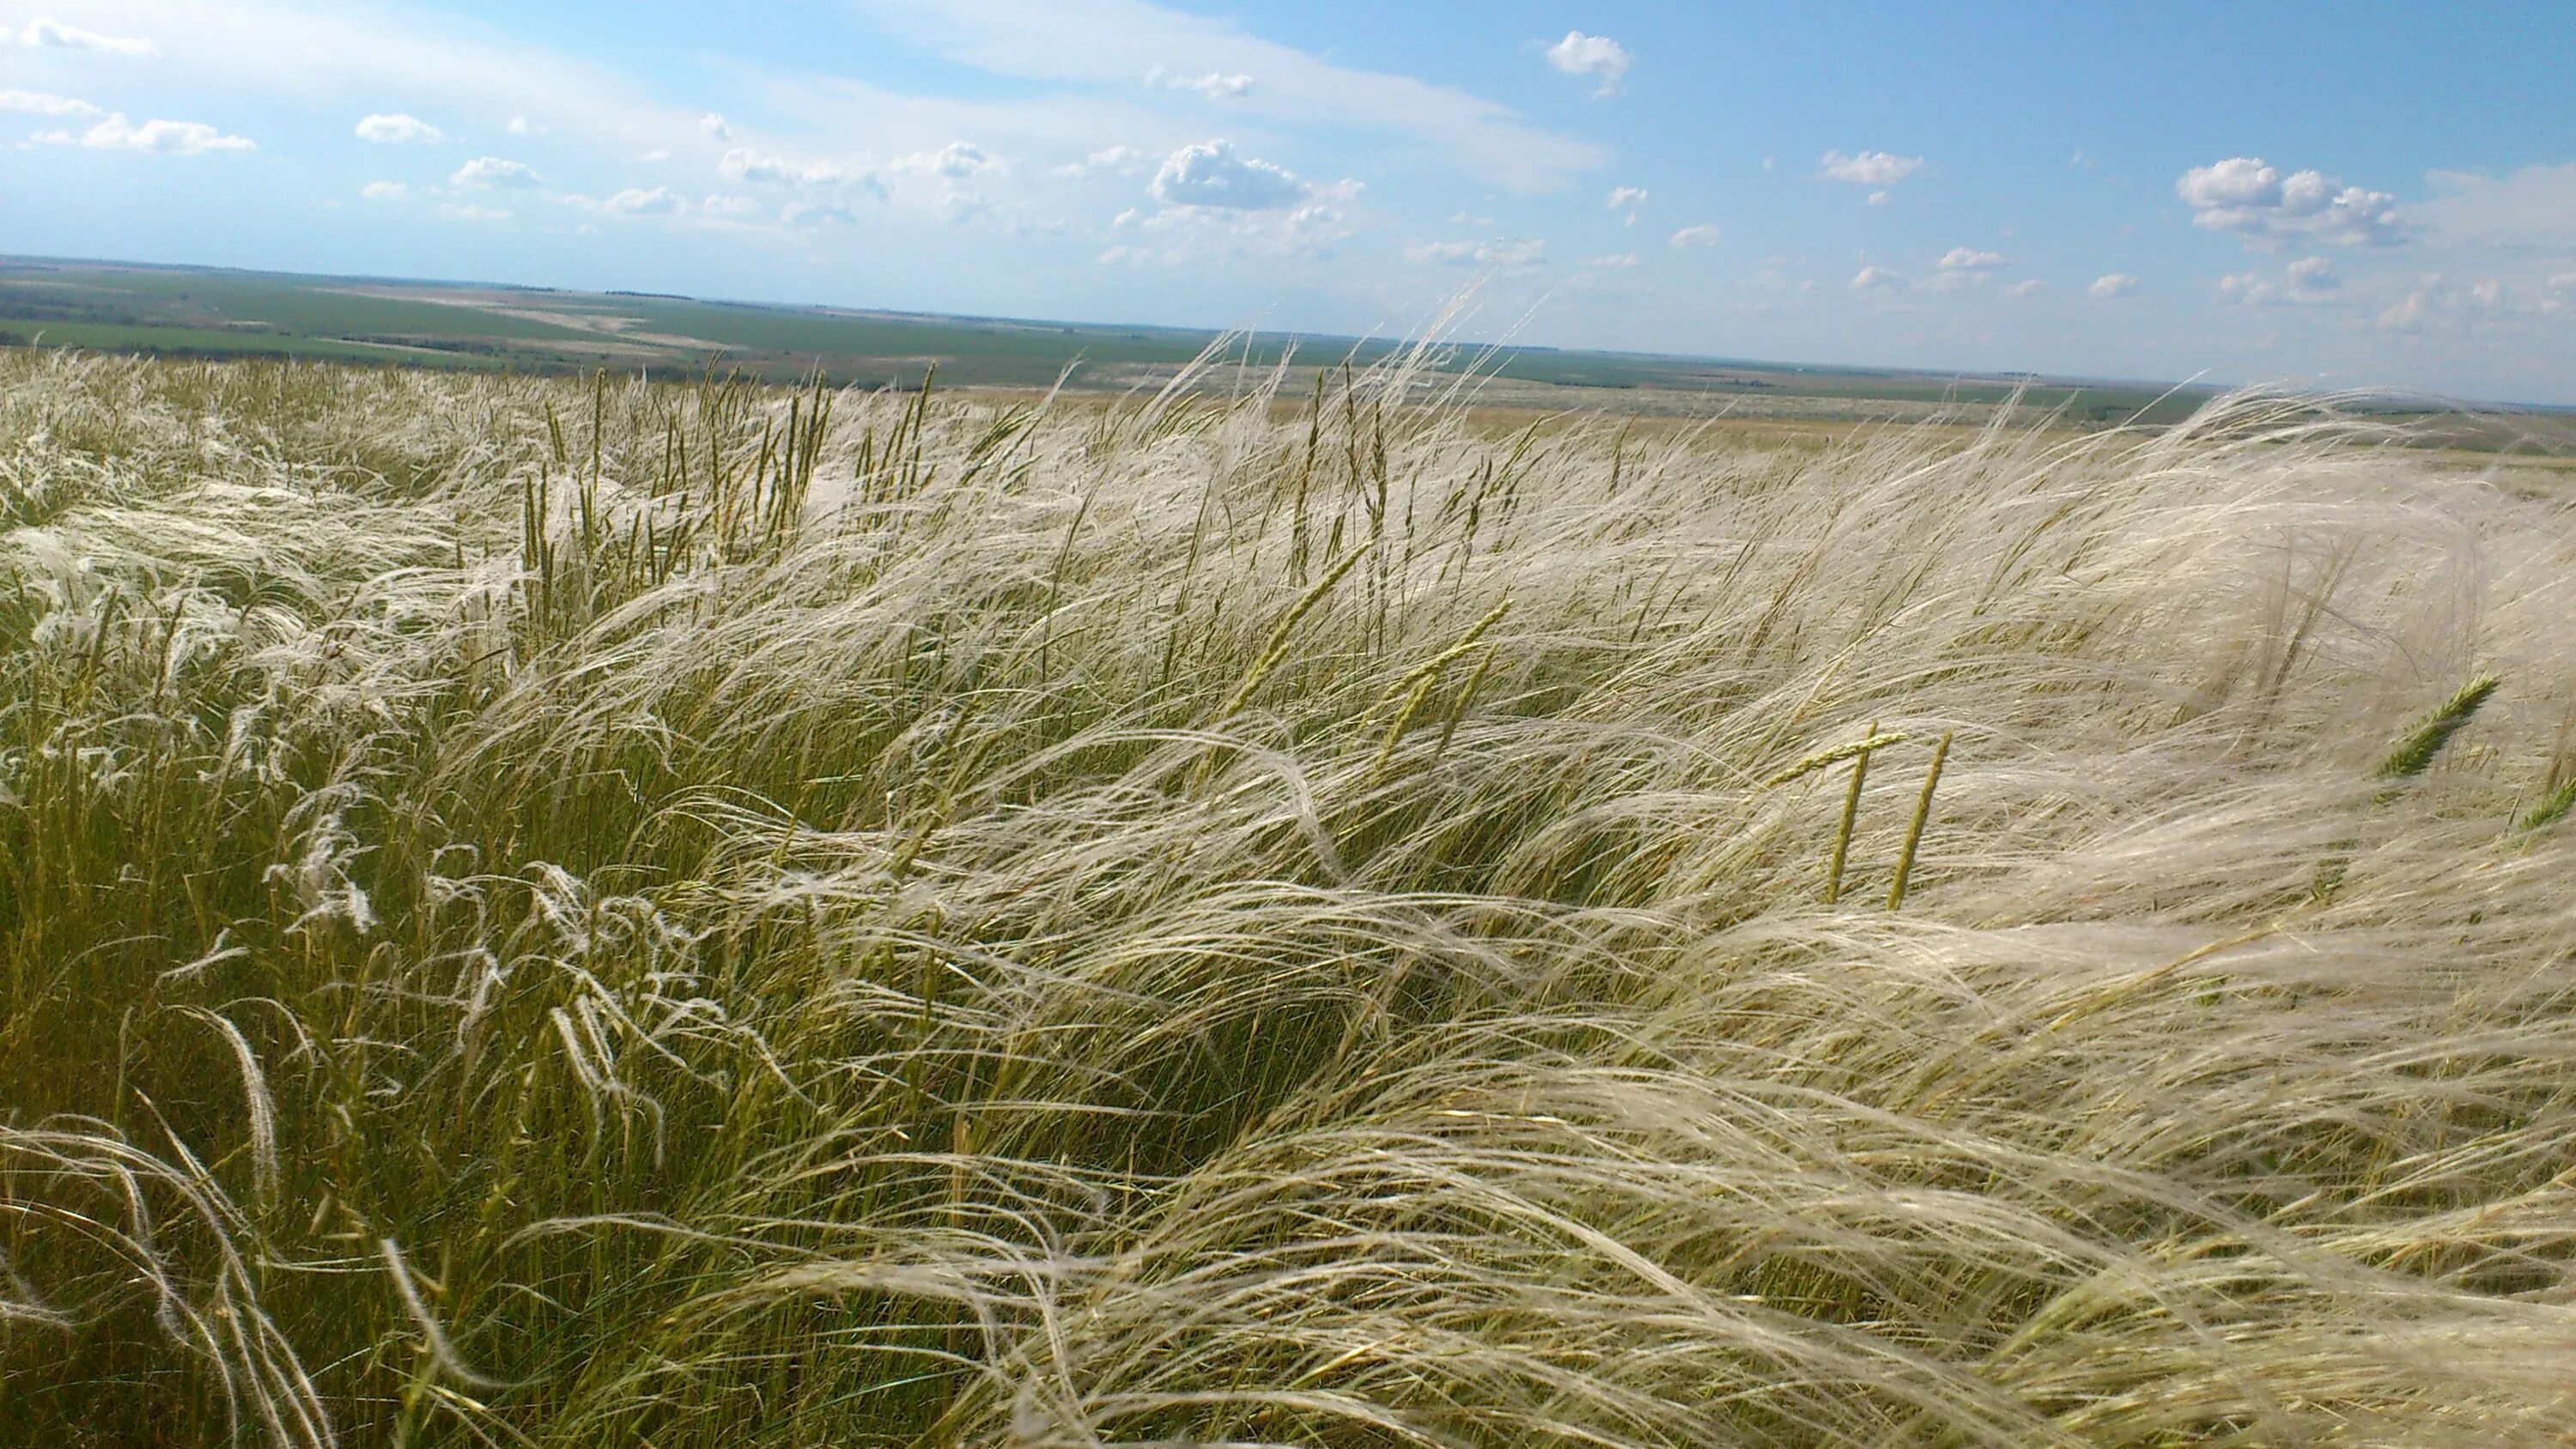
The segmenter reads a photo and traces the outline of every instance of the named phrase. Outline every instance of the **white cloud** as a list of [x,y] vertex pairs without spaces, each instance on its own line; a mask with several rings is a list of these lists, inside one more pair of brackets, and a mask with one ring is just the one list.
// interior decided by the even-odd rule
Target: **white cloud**
[[2100,276],[2087,288],[2089,295],[2098,299],[2111,299],[2129,295],[2137,291],[2141,285],[2139,277],[2131,274],[2114,272]]
[[1617,186],[1609,192],[1605,209],[1614,211],[1631,210],[1645,203],[1649,198],[1649,192],[1644,188],[1628,186]]
[[1546,243],[1542,240],[1504,238],[1478,242],[1458,241],[1431,243],[1409,243],[1405,250],[1408,260],[1449,266],[1521,269],[1545,264]]
[[1124,145],[1114,145],[1091,152],[1081,161],[1053,168],[1053,174],[1076,178],[1100,171],[1127,174],[1138,173],[1153,159],[1146,153]]
[[497,157],[485,156],[469,160],[449,177],[451,184],[462,187],[517,189],[533,189],[544,184],[540,175],[524,163]]
[[732,131],[727,119],[718,113],[710,112],[700,117],[697,123],[699,130],[713,140],[724,142],[732,140]]
[[1586,267],[1600,269],[1630,269],[1641,265],[1642,257],[1632,252],[1601,255],[1585,258],[1582,264]]
[[1892,193],[1883,189],[1871,191],[1866,198],[1866,204],[1873,207],[1882,207],[1888,205],[1892,200]]
[[827,225],[855,225],[857,219],[846,207],[824,203],[791,202],[781,208],[781,220],[791,227],[817,228]]
[[2222,276],[2217,286],[2217,294],[2223,300],[2249,306],[2267,305],[2279,299],[2278,288],[2254,272]]
[[2340,289],[2341,282],[2332,263],[2322,256],[2309,256],[2292,263],[2286,271],[2294,287],[2308,292],[2330,292]]
[[547,128],[532,122],[525,115],[514,115],[508,121],[505,128],[511,135],[523,137],[544,134]]
[[407,201],[412,197],[408,184],[391,181],[378,181],[369,183],[361,188],[360,195],[365,200],[383,202]]
[[1237,99],[1248,95],[1255,89],[1256,79],[1250,74],[1213,71],[1193,76],[1167,74],[1159,67],[1147,74],[1147,84],[1175,90],[1190,90],[1212,100]]
[[1829,149],[1821,157],[1819,174],[1828,179],[1875,187],[1887,187],[1917,174],[1926,166],[1925,158],[1901,156],[1882,151],[1864,151],[1849,155]]
[[630,215],[672,215],[682,210],[686,203],[677,194],[664,187],[658,186],[650,189],[628,187],[607,197],[602,204],[607,210]]
[[468,203],[448,203],[438,206],[436,213],[441,219],[471,224],[492,224],[509,220],[513,214],[507,210],[490,208]]
[[2576,160],[2560,164],[2524,166],[2502,177],[2438,170],[2427,174],[2434,196],[2408,209],[2409,219],[2421,218],[2432,233],[2445,240],[2522,249],[2538,249],[2565,255],[2576,235]]
[[1001,162],[977,145],[964,141],[952,141],[934,152],[920,152],[897,158],[885,168],[891,172],[922,174],[957,180],[1003,169]]
[[250,152],[257,147],[246,137],[222,133],[207,124],[154,118],[135,126],[120,112],[111,114],[78,136],[62,131],[40,133],[30,139],[43,144],[76,145],[92,149],[184,155]]
[[1606,95],[1616,91],[1633,60],[1630,52],[1614,40],[1603,36],[1588,35],[1578,30],[1570,30],[1563,39],[1545,49],[1547,62],[1562,73],[1597,80],[1597,94]]
[[414,116],[400,113],[378,113],[365,116],[355,126],[354,133],[359,139],[380,144],[416,144],[441,142],[448,138],[437,127]]
[[1669,244],[1674,247],[1699,247],[1713,245],[1721,236],[1721,229],[1715,224],[1700,224],[1682,228],[1672,233]]
[[[1128,88],[1158,65],[1173,75],[1246,74],[1259,77],[1257,90],[1230,103],[1282,129],[1305,125],[1374,133],[1403,148],[1435,150],[1481,179],[1526,191],[1561,185],[1609,159],[1607,147],[1533,125],[1508,105],[1420,78],[1335,64],[1320,55],[1249,34],[1237,21],[1194,14],[1150,0],[847,0],[878,27],[956,62],[1013,79],[1070,82],[1101,88]],[[1019,127],[1033,151],[1065,133],[1068,123],[1060,105]],[[1007,107],[985,106],[982,114],[998,117]]]
[[666,149],[656,148],[642,153],[633,158],[636,164],[656,165],[669,161],[672,153]]
[[1849,289],[1857,294],[1881,293],[1903,287],[1905,279],[1901,275],[1884,266],[1870,265],[1862,268],[1850,281]]
[[2048,284],[2044,281],[2037,279],[2026,279],[2007,286],[2003,289],[2007,295],[2019,298],[2026,298],[2038,295],[2047,290]]
[[2391,246],[2407,240],[2407,230],[2397,211],[2393,194],[2345,185],[2312,169],[2284,175],[2260,158],[2239,156],[2190,170],[2174,184],[2177,195],[2193,208],[2197,226],[2238,234],[2251,249],[2274,250],[2288,240],[2304,238],[2339,245]]
[[887,194],[874,169],[859,161],[824,158],[803,163],[736,147],[721,158],[717,170],[730,180],[840,196],[850,191],[864,191],[882,200]]
[[1288,170],[1263,160],[1237,156],[1229,141],[1218,139],[1181,148],[1164,161],[1151,183],[1152,195],[1169,204],[1239,210],[1265,210],[1289,207],[1307,196],[1309,187]]
[[719,219],[736,219],[754,214],[761,204],[751,197],[711,193],[703,201],[701,209],[707,217]]
[[2000,253],[1956,246],[1941,257],[1936,264],[1940,270],[1950,272],[1988,272],[2008,264],[2008,259]]
[[7,89],[0,89],[0,110],[31,113],[54,118],[84,118],[101,115],[100,108],[84,100],[50,93]]
[[149,39],[112,36],[64,25],[50,18],[40,18],[27,25],[19,37],[22,43],[36,47],[74,50],[144,57],[158,55],[158,49]]

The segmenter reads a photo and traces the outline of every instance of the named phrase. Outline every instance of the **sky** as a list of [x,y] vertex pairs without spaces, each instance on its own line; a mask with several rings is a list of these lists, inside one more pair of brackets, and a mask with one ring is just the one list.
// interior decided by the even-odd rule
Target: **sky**
[[0,0],[0,253],[485,281],[1020,317],[1404,337],[1435,325],[1474,339],[1807,363],[2426,390],[2467,399],[2576,404],[2576,15],[2550,3],[1760,4],[1504,0],[761,0],[758,4],[340,0]]

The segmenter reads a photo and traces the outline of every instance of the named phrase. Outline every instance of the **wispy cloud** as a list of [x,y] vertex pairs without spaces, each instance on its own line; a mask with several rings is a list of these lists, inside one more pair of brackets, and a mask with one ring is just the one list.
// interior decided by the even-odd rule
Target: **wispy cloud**
[[114,36],[63,24],[49,17],[35,19],[18,34],[20,42],[33,47],[113,54],[134,57],[149,57],[159,54],[158,48],[147,38]]
[[1721,228],[1713,224],[1701,224],[1681,228],[1670,236],[1670,245],[1677,248],[1712,246],[1721,236]]
[[77,98],[49,93],[0,88],[0,110],[29,113],[56,118],[84,118],[101,115],[101,108]]
[[1829,149],[1821,157],[1818,174],[1828,179],[1849,183],[1883,188],[1905,180],[1921,172],[1927,164],[1925,158],[1902,156],[1883,151],[1863,151],[1849,155]]
[[77,134],[65,131],[41,133],[30,139],[42,144],[74,145],[91,149],[189,156],[213,153],[242,153],[257,149],[249,138],[221,132],[217,128],[200,122],[153,119],[134,125],[121,113],[112,113],[86,131]]
[[1193,76],[1170,74],[1158,67],[1147,73],[1146,84],[1167,89],[1191,91],[1211,100],[1237,99],[1249,95],[1258,83],[1251,74],[1213,71]]
[[2108,300],[2129,295],[2139,290],[2142,281],[2136,275],[2117,272],[2100,275],[2088,288],[2088,294],[2095,298]]
[[1310,122],[1377,132],[1402,145],[1434,148],[1485,179],[1522,189],[1554,187],[1608,159],[1603,147],[1530,124],[1506,105],[1414,77],[1341,65],[1304,50],[1251,35],[1231,21],[1183,12],[1144,0],[846,0],[851,9],[897,35],[995,75],[1132,90],[1136,77],[1152,73],[1259,77],[1257,86],[1230,103],[1278,122]]
[[1481,267],[1518,270],[1544,265],[1546,258],[1546,242],[1538,239],[1499,238],[1485,241],[1410,242],[1405,249],[1406,257],[1413,262],[1459,267]]

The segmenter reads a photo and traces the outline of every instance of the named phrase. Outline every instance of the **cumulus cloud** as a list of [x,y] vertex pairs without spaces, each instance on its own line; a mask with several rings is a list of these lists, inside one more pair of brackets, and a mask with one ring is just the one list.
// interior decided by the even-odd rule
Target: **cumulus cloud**
[[0,88],[0,110],[30,113],[55,118],[86,118],[102,114],[100,108],[82,99],[48,93]]
[[470,224],[492,224],[509,220],[513,214],[507,210],[491,208],[469,203],[447,203],[439,206],[436,213],[441,219]]
[[2047,290],[2047,282],[2037,279],[2026,279],[2003,288],[2007,295],[2019,298],[2026,298],[2035,296]]
[[523,137],[542,134],[547,130],[544,126],[531,122],[529,118],[523,115],[514,115],[508,121],[505,128],[511,135]]
[[2099,276],[2088,288],[2089,295],[2098,299],[2111,299],[2129,295],[2137,291],[2141,284],[2137,275],[2115,272]]
[[359,139],[380,144],[416,144],[435,143],[448,139],[437,127],[419,118],[404,113],[378,113],[365,116],[355,126],[354,133]]
[[470,160],[456,170],[450,177],[451,184],[461,187],[515,189],[535,189],[543,184],[542,176],[522,162],[484,155]]
[[2390,246],[2408,239],[2393,194],[2346,185],[2313,169],[2284,174],[2257,157],[2234,157],[2188,171],[2175,183],[2176,194],[2193,209],[2197,226],[2236,234],[2252,249],[2273,250],[2292,240],[2309,240],[2338,245]]
[[967,141],[954,141],[933,152],[915,153],[898,158],[885,168],[892,172],[922,174],[954,180],[960,180],[1002,169],[1002,163],[978,146]]
[[41,133],[30,139],[43,144],[76,145],[92,149],[185,155],[250,152],[256,145],[244,136],[226,134],[204,123],[153,118],[135,126],[120,112],[111,114],[79,135],[63,131]]
[[671,215],[680,212],[685,206],[683,199],[665,187],[626,188],[606,198],[602,204],[609,211],[630,215]]
[[732,131],[727,119],[718,113],[710,112],[700,116],[698,123],[699,129],[710,138],[720,142],[731,141]]
[[37,19],[24,28],[19,37],[22,43],[35,47],[84,51],[142,57],[158,55],[157,47],[148,39],[112,36],[65,25],[48,17]]
[[1902,181],[1920,172],[1926,165],[1925,158],[1901,156],[1882,151],[1864,151],[1849,155],[1828,149],[1820,160],[1819,175],[1836,181],[1882,188]]
[[1631,53],[1616,41],[1604,36],[1588,35],[1578,30],[1570,30],[1563,39],[1547,47],[1544,54],[1550,65],[1565,74],[1592,79],[1597,83],[1596,94],[1607,95],[1616,91],[1632,61]]
[[825,158],[804,163],[755,152],[747,148],[734,148],[719,160],[718,171],[728,179],[751,184],[788,188],[792,190],[838,194],[859,189],[884,200],[886,190],[871,168],[859,162]]
[[1544,264],[1546,244],[1543,240],[1503,238],[1480,242],[1458,241],[1430,243],[1408,243],[1406,257],[1414,262],[1463,267],[1492,267],[1518,269]]
[[1937,267],[1945,272],[1988,272],[2008,264],[2008,259],[1998,252],[1974,249],[1962,246],[1953,248],[1938,260]]
[[411,190],[407,184],[393,181],[379,181],[369,183],[360,189],[360,196],[367,201],[388,202],[408,201],[411,197]]
[[1712,245],[1721,237],[1721,229],[1715,224],[1700,224],[1679,229],[1671,235],[1669,244],[1674,247],[1699,247]]
[[1626,186],[1613,187],[1607,196],[1606,209],[1615,211],[1632,209],[1646,202],[1650,193],[1644,188]]
[[1882,293],[1902,287],[1905,280],[1902,275],[1882,266],[1870,265],[1862,268],[1850,281],[1849,288],[1854,293],[1864,295]]
[[1310,188],[1291,172],[1267,161],[1237,155],[1229,141],[1218,139],[1183,147],[1166,158],[1150,184],[1153,196],[1171,205],[1254,211],[1289,207],[1307,197]]
[[1882,189],[1871,191],[1866,198],[1866,204],[1873,207],[1880,207],[1888,205],[1892,200],[1892,192]]
[[2322,256],[2309,256],[2292,263],[2286,271],[2294,287],[2310,292],[2331,292],[2340,289],[2341,281],[2332,263]]

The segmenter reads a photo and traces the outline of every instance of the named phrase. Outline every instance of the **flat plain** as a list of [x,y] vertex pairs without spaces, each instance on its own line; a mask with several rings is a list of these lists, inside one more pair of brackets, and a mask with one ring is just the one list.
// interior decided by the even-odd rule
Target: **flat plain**
[[[1084,391],[1155,389],[1221,339],[1215,332],[715,302],[675,296],[0,258],[0,342],[198,357],[292,357],[523,372],[642,371],[692,376],[712,368],[788,384],[820,373],[840,384],[917,387],[933,365],[950,386],[1044,388],[1059,382]],[[1907,420],[2018,401],[2033,415],[2057,412],[2087,424],[2177,421],[2210,395],[2204,388],[1784,365],[1506,346],[1441,349],[1427,361],[1435,374],[1473,368],[1502,405],[1704,416],[1712,412],[1831,421]],[[1295,354],[1304,372],[1376,365],[1404,349],[1383,338],[1235,338],[1226,355],[1257,376]]]

